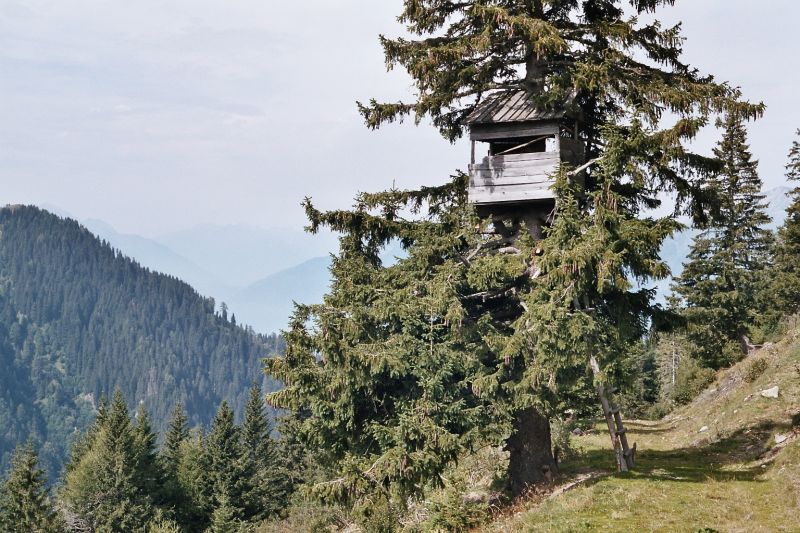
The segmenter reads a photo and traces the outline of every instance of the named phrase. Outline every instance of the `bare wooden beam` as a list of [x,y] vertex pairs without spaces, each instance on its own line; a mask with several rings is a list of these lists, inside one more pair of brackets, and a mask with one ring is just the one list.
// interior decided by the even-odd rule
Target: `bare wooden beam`
[[627,464],[616,427],[609,403],[605,393],[605,387],[600,380],[600,368],[596,359],[593,355],[590,359],[590,366],[596,381],[596,391],[600,400],[602,408],[613,446],[618,470],[623,472],[628,470]]
[[532,140],[519,145],[494,155],[503,155],[508,153],[528,146],[532,144],[548,138],[551,136],[546,134],[545,136],[537,137]]
[[517,248],[512,246],[509,246],[498,249],[497,251],[499,254],[510,255],[520,255],[521,251]]
[[570,176],[574,176],[585,170],[598,162],[602,159],[598,157],[593,159],[571,171],[566,175]]

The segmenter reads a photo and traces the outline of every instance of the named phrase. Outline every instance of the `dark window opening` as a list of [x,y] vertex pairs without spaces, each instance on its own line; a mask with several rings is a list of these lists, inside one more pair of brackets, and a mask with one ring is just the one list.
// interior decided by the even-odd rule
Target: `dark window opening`
[[555,150],[555,135],[549,135],[547,136],[540,136],[498,140],[490,142],[489,155],[502,155],[551,152]]

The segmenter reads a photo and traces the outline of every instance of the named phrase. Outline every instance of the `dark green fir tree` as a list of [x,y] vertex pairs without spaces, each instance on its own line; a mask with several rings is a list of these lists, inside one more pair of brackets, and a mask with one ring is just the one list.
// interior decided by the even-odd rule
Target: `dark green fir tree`
[[239,509],[233,506],[228,499],[223,493],[212,515],[210,525],[205,533],[237,533],[242,531],[243,522],[240,517],[240,513]]
[[166,484],[174,489],[176,488],[178,482],[177,477],[184,442],[190,437],[190,431],[188,425],[188,419],[184,411],[180,401],[174,408],[159,454],[159,458]]
[[0,532],[7,533],[23,532],[40,533],[54,533],[62,530],[48,493],[45,473],[39,466],[38,456],[32,442],[23,447],[18,447],[11,461],[11,468],[0,488]]
[[[797,185],[788,193],[792,201],[787,210],[787,216],[783,226],[779,229],[774,252],[774,268],[771,273],[772,281],[767,297],[771,301],[773,312],[778,316],[795,314],[800,312],[800,185]],[[800,182],[800,129],[797,133],[798,138],[794,141],[789,154],[789,161],[786,167],[788,180],[796,183]]]
[[234,423],[234,413],[227,403],[223,401],[214,419],[206,440],[205,452],[207,457],[214,509],[219,508],[224,501],[226,506],[230,507],[238,518],[242,518],[246,509],[251,506],[249,498],[252,493],[253,466],[242,440],[241,428]]
[[249,520],[253,519],[260,520],[277,513],[285,506],[282,481],[277,477],[280,473],[277,463],[277,455],[276,444],[271,435],[271,427],[265,413],[264,395],[260,386],[254,384],[250,390],[248,401],[245,407],[245,413],[242,428],[242,439],[247,454],[248,470],[252,473],[251,492],[246,499],[245,518]]
[[322,462],[316,458],[323,451],[316,449],[308,448],[302,435],[303,419],[305,415],[301,412],[286,412],[277,419],[277,431],[279,435],[276,445],[277,458],[275,479],[278,484],[278,494],[280,502],[289,502],[299,487],[305,484],[311,484],[317,481],[324,481],[326,477],[321,466]]
[[179,457],[182,443],[189,437],[190,433],[188,423],[188,419],[183,408],[183,404],[179,402],[175,407],[172,414],[167,431],[164,438],[164,443],[162,447],[161,454],[165,462],[165,468],[169,471],[174,474],[179,462]]
[[161,463],[158,459],[156,447],[157,437],[152,428],[149,415],[143,404],[140,404],[135,416],[135,423],[132,429],[134,438],[136,458],[136,477],[134,482],[144,494],[150,495],[154,503],[159,505],[165,501],[166,496],[164,492],[165,478]]
[[[311,493],[355,504],[356,508],[402,508],[407,500],[439,482],[445,469],[477,447],[505,444],[510,453],[509,486],[516,493],[554,470],[547,417],[570,403],[584,405],[593,393],[589,362],[594,356],[600,380],[622,380],[632,361],[630,355],[658,311],[646,283],[670,275],[658,252],[664,239],[680,226],[675,217],[685,213],[702,220],[710,199],[702,187],[720,166],[716,158],[693,154],[686,146],[716,113],[735,110],[748,118],[761,114],[761,106],[742,102],[737,91],[681,62],[681,30],[627,16],[628,8],[641,15],[672,4],[672,0],[507,1],[502,2],[405,0],[400,18],[409,36],[381,39],[389,67],[403,67],[414,80],[414,101],[387,104],[375,101],[359,106],[369,128],[405,118],[428,119],[452,142],[464,133],[465,117],[493,91],[524,88],[541,108],[569,101],[584,123],[579,139],[586,147],[585,186],[578,188],[575,169],[562,168],[555,177],[556,209],[542,240],[522,236],[512,247],[477,216],[467,197],[468,179],[462,173],[443,185],[359,195],[353,210],[322,212],[306,201],[311,231],[326,227],[342,234],[339,252],[333,261],[331,290],[321,305],[298,306],[287,340],[286,356],[267,360],[267,372],[287,385],[267,398],[272,404],[294,412],[295,436],[309,449],[318,450],[323,480],[309,482]],[[393,240],[401,243],[407,255],[391,265],[382,263],[379,253]],[[667,191],[676,195],[676,211],[655,219],[651,211]]]
[[127,405],[120,391],[116,391],[106,414],[98,427],[90,445],[81,458],[66,475],[61,495],[66,505],[67,521],[75,527],[83,527],[99,532],[128,531],[132,532],[145,531],[153,510],[152,500],[144,487],[139,484],[142,480],[140,446],[128,412]]
[[190,520],[189,516],[192,506],[186,488],[181,483],[179,477],[179,471],[181,467],[184,445],[190,436],[187,417],[180,402],[174,408],[164,439],[164,442],[158,454],[158,460],[163,476],[163,485],[162,490],[165,507],[173,510],[179,521],[185,523]]
[[176,519],[189,531],[203,531],[207,526],[214,508],[213,503],[213,488],[209,455],[206,449],[207,441],[201,430],[197,429],[192,431],[188,437],[180,443],[178,455],[178,461],[176,474],[177,490],[177,498],[173,502],[172,506],[175,511]]
[[772,234],[765,226],[772,220],[766,213],[757,164],[749,150],[745,125],[742,118],[730,113],[719,125],[724,127],[724,137],[714,152],[722,164],[720,174],[709,184],[719,200],[717,215],[703,232],[695,238],[683,271],[675,287],[676,291],[685,301],[685,316],[688,324],[687,335],[696,347],[696,354],[704,365],[717,369],[736,361],[748,351],[750,329],[760,312],[758,294],[764,283],[766,270],[769,265]]

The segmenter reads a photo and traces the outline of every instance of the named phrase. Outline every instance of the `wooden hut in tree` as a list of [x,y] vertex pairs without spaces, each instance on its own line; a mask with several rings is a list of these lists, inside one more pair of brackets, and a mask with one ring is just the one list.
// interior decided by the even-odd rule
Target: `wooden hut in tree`
[[559,106],[544,108],[537,105],[541,98],[529,88],[524,86],[517,89],[496,92],[481,103],[466,119],[472,145],[470,172],[469,199],[477,208],[481,216],[491,216],[497,221],[510,218],[522,220],[534,236],[539,237],[541,227],[554,204],[553,186],[560,163],[578,166],[585,162],[585,148],[580,139],[580,118],[570,111],[571,101]]
[[[560,165],[565,164],[576,168],[585,167],[585,146],[580,139],[581,121],[571,101],[559,106],[545,108],[539,105],[543,84],[536,76],[529,76],[519,89],[496,92],[480,104],[466,119],[472,145],[470,170],[469,199],[482,217],[492,217],[497,232],[512,241],[524,226],[534,238],[542,238],[542,229],[554,207],[555,194],[552,188]],[[600,384],[597,389],[617,457],[620,470],[633,469],[636,446],[629,447],[619,408],[612,404],[609,399],[614,390]],[[592,358],[592,369],[596,377],[601,373],[596,361]],[[578,172],[571,177],[581,183],[584,174]],[[508,228],[503,221],[512,221],[515,226]],[[582,306],[576,301],[576,310]]]

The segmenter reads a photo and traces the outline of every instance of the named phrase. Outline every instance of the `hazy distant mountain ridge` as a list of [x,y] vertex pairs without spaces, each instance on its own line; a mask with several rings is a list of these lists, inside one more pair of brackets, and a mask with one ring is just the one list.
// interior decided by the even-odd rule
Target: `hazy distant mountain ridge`
[[204,225],[152,239],[133,234],[120,233],[106,223],[95,218],[81,221],[91,232],[143,265],[153,270],[174,276],[188,283],[202,295],[214,298],[218,304],[224,302],[240,324],[250,325],[259,332],[266,333],[276,332],[286,327],[293,308],[293,302],[314,303],[320,302],[329,285],[327,253],[335,247],[332,235],[311,235],[299,230],[263,229],[240,225],[218,226]]
[[227,286],[238,289],[250,286],[273,274],[290,269],[313,258],[324,256],[338,248],[336,238],[330,233],[308,234],[301,228],[261,228],[244,225],[201,225],[189,229],[159,236],[155,240],[209,272]]
[[317,257],[304,262],[296,266],[268,276],[233,294],[229,300],[230,308],[236,313],[237,319],[251,325],[259,331],[273,331],[286,328],[294,306],[294,302],[307,304],[320,303],[330,284],[329,268],[330,264],[330,257]]
[[279,337],[257,335],[232,323],[229,317],[215,313],[215,303],[176,278],[148,270],[101,241],[75,221],[58,217],[35,207],[16,206],[0,209],[0,366],[0,463],[5,463],[14,445],[31,438],[43,445],[42,456],[51,471],[61,463],[73,434],[86,425],[101,394],[120,388],[131,404],[143,402],[151,413],[155,428],[162,428],[176,402],[182,402],[193,424],[207,424],[224,398],[240,411],[252,382],[263,381],[261,358],[282,349]]
[[202,295],[218,298],[230,294],[233,289],[209,272],[194,262],[179,254],[167,246],[155,240],[133,234],[126,234],[118,232],[109,223],[96,219],[87,219],[80,222],[99,238],[106,241],[113,247],[118,249],[144,266],[153,270],[174,276],[188,283]]

